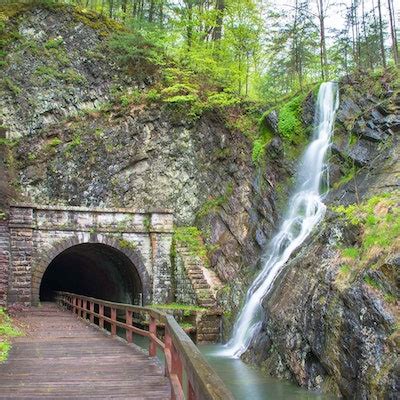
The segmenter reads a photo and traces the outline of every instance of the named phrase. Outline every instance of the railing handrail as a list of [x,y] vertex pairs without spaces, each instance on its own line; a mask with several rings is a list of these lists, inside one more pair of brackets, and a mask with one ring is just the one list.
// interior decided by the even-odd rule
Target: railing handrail
[[[57,291],[57,299],[61,304],[70,308],[81,317],[87,319],[88,314],[91,324],[98,317],[98,326],[104,330],[104,322],[111,323],[111,334],[116,336],[116,328],[120,327],[126,330],[126,340],[131,343],[133,333],[149,337],[149,356],[155,356],[157,345],[163,349],[165,356],[165,371],[170,380],[171,386],[171,399],[208,400],[233,400],[234,398],[223,382],[205,359],[193,342],[180,326],[173,316],[152,308],[113,302],[67,292]],[[133,312],[150,317],[149,332],[133,326],[132,319]],[[165,326],[165,338],[164,342],[157,337],[157,322]],[[116,310],[125,311],[125,323],[116,320]],[[187,381],[187,395],[184,394],[183,373],[185,370]],[[104,315],[104,306],[111,309],[111,318]],[[99,306],[99,312],[95,313],[94,308],[95,304]]]

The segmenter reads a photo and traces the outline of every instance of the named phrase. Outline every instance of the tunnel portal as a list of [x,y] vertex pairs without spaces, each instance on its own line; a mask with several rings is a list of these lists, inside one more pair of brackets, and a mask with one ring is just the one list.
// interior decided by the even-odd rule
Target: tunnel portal
[[40,301],[50,301],[54,299],[54,292],[60,290],[111,301],[132,304],[141,304],[142,298],[142,283],[135,267],[128,257],[117,249],[107,245],[96,243],[86,243],[73,246],[63,251],[51,261],[42,278],[40,289]]

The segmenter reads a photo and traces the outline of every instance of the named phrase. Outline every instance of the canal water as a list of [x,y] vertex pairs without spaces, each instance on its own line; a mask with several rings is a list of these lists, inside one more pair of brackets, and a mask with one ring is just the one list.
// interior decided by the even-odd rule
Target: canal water
[[[328,398],[320,394],[308,391],[292,383],[267,376],[268,374],[246,364],[238,358],[223,357],[217,354],[221,353],[222,345],[198,345],[199,350],[233,394],[236,400],[320,400],[322,399],[327,400]],[[148,349],[148,339],[134,334],[134,343],[147,351]],[[157,354],[161,362],[164,363],[164,357],[163,352],[158,349]]]

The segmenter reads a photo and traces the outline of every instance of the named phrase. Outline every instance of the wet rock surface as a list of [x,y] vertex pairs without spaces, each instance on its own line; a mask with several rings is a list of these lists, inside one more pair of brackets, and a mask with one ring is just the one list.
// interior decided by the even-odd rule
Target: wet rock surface
[[[359,268],[361,272],[349,283],[343,284],[343,277],[347,272],[348,267],[342,253],[344,248],[359,246],[363,230],[342,221],[342,215],[329,211],[323,224],[288,264],[269,297],[263,300],[264,315],[262,328],[243,357],[247,361],[261,366],[268,374],[294,380],[300,385],[332,393],[338,397],[349,399],[397,399],[400,389],[398,355],[399,348],[398,337],[398,240],[393,242],[390,248],[383,249],[376,247],[363,259],[353,263],[351,268]],[[383,193],[392,193],[399,206],[399,138],[395,131],[399,115],[398,96],[389,96],[384,112],[376,99],[365,100],[361,94],[349,100],[347,90],[342,88],[342,101],[338,112],[335,142],[332,147],[331,176],[334,188],[327,197],[328,207],[357,203]],[[366,100],[370,110],[359,119],[354,115],[366,107]],[[348,119],[353,119],[354,124],[346,125]],[[349,179],[342,179],[346,174],[351,175]]]
[[[286,159],[285,148],[278,134],[278,115],[272,112],[265,121],[274,135],[267,148],[262,168],[252,162],[252,142],[242,133],[228,125],[222,114],[215,110],[193,120],[161,104],[132,105],[110,111],[107,106],[115,86],[140,91],[152,80],[141,81],[124,75],[113,62],[99,54],[98,47],[103,39],[99,33],[71,16],[39,9],[31,12],[17,28],[22,39],[9,49],[9,65],[3,75],[13,80],[1,91],[1,117],[9,138],[21,138],[9,151],[8,178],[17,192],[13,200],[41,203],[106,207],[167,208],[174,210],[177,225],[198,225],[210,249],[210,267],[217,273],[224,285],[218,294],[219,305],[228,311],[224,330],[227,334],[248,285],[259,269],[262,250],[279,223],[278,196],[293,174],[293,163]],[[294,380],[303,386],[320,389],[351,399],[394,399],[399,390],[396,356],[395,311],[377,291],[367,285],[362,277],[349,287],[338,284],[336,278],[341,265],[337,242],[349,247],[358,241],[360,232],[343,224],[332,215],[289,264],[270,297],[264,300],[265,319],[260,333],[245,356],[248,361],[262,366],[268,374]],[[399,189],[400,151],[398,136],[400,131],[399,96],[385,89],[377,98],[354,89],[356,82],[342,81],[341,101],[330,162],[332,191],[326,199],[329,204],[351,204],[378,193]],[[48,54],[31,51],[61,37],[59,51],[47,50],[60,60],[45,70]],[[304,102],[302,120],[305,125],[312,124],[315,98],[311,93]],[[398,270],[400,252],[396,251],[382,264]],[[383,284],[387,281],[384,268],[375,272],[371,266],[367,273]],[[62,74],[57,78],[51,76],[55,68]],[[397,293],[390,282],[387,291]]]

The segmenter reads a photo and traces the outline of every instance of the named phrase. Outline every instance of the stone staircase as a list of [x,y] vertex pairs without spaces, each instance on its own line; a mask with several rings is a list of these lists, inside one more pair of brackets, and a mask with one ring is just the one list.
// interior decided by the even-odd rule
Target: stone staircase
[[[213,308],[217,306],[214,294],[215,293],[213,281],[208,278],[204,264],[200,258],[192,253],[185,244],[177,244],[176,250],[182,258],[186,271],[188,277],[190,281],[196,296],[197,305],[202,307]],[[216,285],[220,284],[216,275],[213,279]]]

